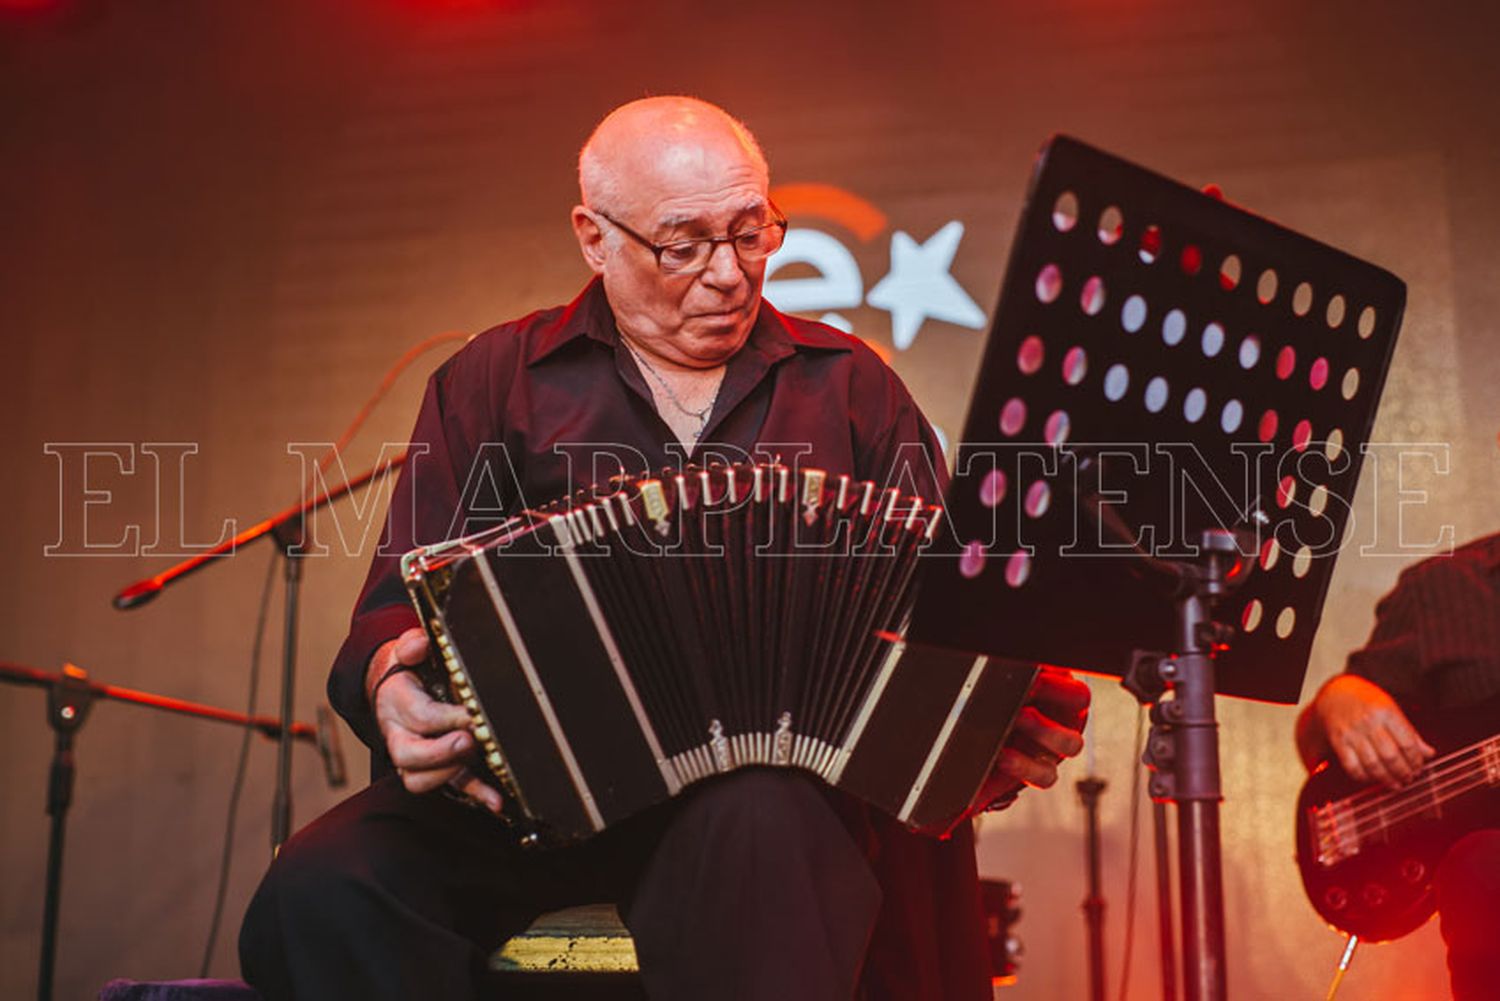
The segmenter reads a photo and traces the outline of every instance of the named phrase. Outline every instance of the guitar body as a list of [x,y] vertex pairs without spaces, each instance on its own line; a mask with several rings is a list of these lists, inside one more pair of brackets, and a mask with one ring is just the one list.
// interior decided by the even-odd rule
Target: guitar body
[[1438,753],[1434,761],[1407,786],[1397,790],[1352,780],[1335,761],[1324,762],[1309,777],[1298,799],[1296,815],[1297,860],[1306,894],[1317,913],[1332,926],[1372,943],[1402,937],[1424,924],[1435,911],[1434,875],[1448,849],[1470,831],[1500,823],[1500,700],[1491,700],[1473,708],[1443,714],[1441,727],[1413,716],[1413,723]]

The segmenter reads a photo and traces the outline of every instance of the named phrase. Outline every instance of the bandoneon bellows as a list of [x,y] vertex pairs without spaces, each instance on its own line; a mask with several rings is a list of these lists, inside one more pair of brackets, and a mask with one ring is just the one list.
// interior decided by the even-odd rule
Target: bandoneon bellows
[[533,843],[556,845],[587,836],[717,774],[744,766],[799,767],[881,808],[916,830],[942,835],[963,818],[990,768],[1031,675],[971,654],[908,645],[899,638],[912,604],[918,559],[939,528],[942,509],[893,489],[816,470],[745,464],[619,478],[478,534],[410,552],[403,559],[403,577],[446,673],[446,695],[466,706],[487,768],[506,796],[506,814]]

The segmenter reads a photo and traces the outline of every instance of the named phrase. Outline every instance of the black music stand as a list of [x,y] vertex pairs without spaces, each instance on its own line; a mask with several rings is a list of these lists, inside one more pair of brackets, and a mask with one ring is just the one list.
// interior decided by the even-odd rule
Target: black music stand
[[909,635],[917,641],[1120,676],[1152,710],[1152,795],[1178,803],[1184,977],[1189,999],[1222,999],[1225,981],[1218,823],[1219,779],[1214,692],[1290,704],[1298,700],[1310,652],[1404,306],[1404,283],[1372,265],[1072,139],[1057,136],[1042,151],[1030,186],[947,497],[955,548],[951,559],[929,560]]

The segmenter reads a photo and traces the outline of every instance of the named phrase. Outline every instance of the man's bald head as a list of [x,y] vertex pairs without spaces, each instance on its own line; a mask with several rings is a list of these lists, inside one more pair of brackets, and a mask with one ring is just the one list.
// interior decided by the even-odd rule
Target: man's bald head
[[766,265],[786,226],[770,203],[767,164],[756,141],[743,125],[713,104],[689,97],[656,97],[634,101],[612,111],[597,127],[580,154],[581,203],[569,214],[585,261],[600,278],[617,326],[632,348],[654,357],[658,363],[689,369],[711,369],[722,365],[745,344],[758,314]]
[[768,182],[768,168],[761,147],[746,126],[719,107],[700,99],[684,96],[660,96],[634,100],[615,109],[600,122],[580,151],[578,171],[582,204],[596,210],[622,214],[628,211],[634,189],[661,179],[676,170],[689,169],[707,155],[747,159]]

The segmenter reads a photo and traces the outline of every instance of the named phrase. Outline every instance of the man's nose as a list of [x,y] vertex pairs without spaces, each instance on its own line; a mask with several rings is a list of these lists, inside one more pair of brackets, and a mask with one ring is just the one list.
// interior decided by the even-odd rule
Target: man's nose
[[707,266],[699,277],[705,284],[717,289],[731,289],[744,280],[744,274],[738,257],[731,242],[713,244]]

